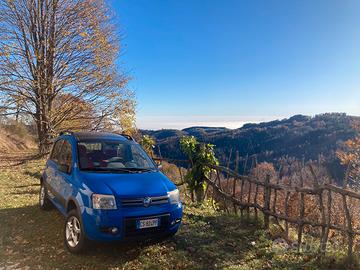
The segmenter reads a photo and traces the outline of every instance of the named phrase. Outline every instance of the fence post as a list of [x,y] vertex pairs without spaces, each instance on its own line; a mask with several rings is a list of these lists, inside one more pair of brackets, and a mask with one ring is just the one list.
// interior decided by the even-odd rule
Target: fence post
[[[288,219],[289,215],[289,202],[290,196],[291,194],[289,190],[286,191],[285,204],[285,231],[286,237],[289,237],[289,223],[287,219]],[[291,190],[292,184],[292,177],[289,177],[289,185],[288,185]]]
[[[226,192],[226,190],[222,188],[221,182],[221,178],[218,170],[216,170],[218,182],[219,188],[219,190]],[[224,207],[227,213],[229,213],[229,210],[227,206],[227,202],[225,197],[223,197]]]
[[244,179],[242,178],[240,178],[241,182],[240,198],[241,205],[240,208],[240,215],[242,219],[243,217],[243,213],[244,207],[242,203],[243,203],[243,199],[244,187]]
[[321,255],[325,255],[326,245],[326,240],[327,238],[325,234],[327,233],[326,226],[327,225],[325,213],[325,209],[323,199],[323,190],[319,188],[319,181],[313,168],[311,164],[309,166],[311,174],[312,174],[314,182],[314,188],[316,191],[318,199],[320,213],[321,215],[321,220],[322,224],[321,229],[321,236],[319,250]]
[[270,175],[266,175],[266,177],[264,185],[264,221],[265,229],[268,229],[269,227],[269,218],[270,204],[271,190],[269,185],[270,183]]
[[[251,200],[252,184],[251,182],[248,182],[249,186],[248,195],[247,202],[250,206]],[[250,216],[250,208],[248,205],[247,210],[247,217],[249,220]]]
[[[327,212],[326,225],[327,223],[325,235],[323,239],[323,243],[322,245],[324,254],[326,252],[326,248],[329,236],[329,234],[331,222],[332,197],[331,191],[329,188],[327,191],[328,196],[327,205]],[[329,184],[331,184],[331,179],[329,179]]]
[[[348,257],[352,257],[353,251],[353,237],[352,220],[350,212],[347,201],[347,198],[345,194],[342,194],[343,204],[343,209],[344,209],[347,226],[348,244]],[[351,163],[349,163],[345,175],[343,183],[343,189],[345,190],[347,187],[349,174],[351,166]]]
[[[227,168],[230,172],[230,166],[232,154],[233,149],[231,147],[230,151],[227,164]],[[226,178],[226,190],[230,191],[229,190],[229,184],[230,174],[228,171]]]
[[[305,195],[304,193],[300,191],[300,207],[299,212],[300,210],[300,216],[298,222],[298,251],[302,250],[301,249],[302,241],[302,237],[304,225],[305,206]],[[302,171],[300,171],[300,187],[303,187],[304,185],[303,177],[302,175]]]
[[[238,173],[239,157],[239,153],[240,152],[236,151],[236,156],[235,167],[235,171],[237,175]],[[236,195],[236,189],[237,177],[234,176],[233,179],[233,196],[235,199]],[[235,203],[233,204],[234,212],[236,215],[237,213],[237,207]]]
[[257,183],[255,187],[254,201],[255,207],[254,209],[255,219],[258,220],[258,203],[257,198],[258,194],[259,186]]
[[[277,198],[277,189],[275,189],[274,192],[273,204],[272,208],[272,212],[275,214],[276,214],[276,210]],[[276,184],[279,184],[280,182],[280,175],[281,167],[280,165],[279,172],[277,175]],[[276,219],[277,223],[279,223],[277,217]]]

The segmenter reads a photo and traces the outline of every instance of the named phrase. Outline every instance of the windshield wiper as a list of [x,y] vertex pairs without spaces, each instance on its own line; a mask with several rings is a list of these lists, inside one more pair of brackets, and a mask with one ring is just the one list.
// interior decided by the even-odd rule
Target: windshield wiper
[[84,168],[80,170],[87,171],[92,171],[109,172],[122,172],[129,173],[133,173],[135,172],[126,168],[106,168],[100,167],[96,167],[94,168]]
[[134,171],[143,172],[152,172],[156,170],[157,169],[146,168],[142,168],[130,167],[128,168],[124,168],[127,170],[134,172]]

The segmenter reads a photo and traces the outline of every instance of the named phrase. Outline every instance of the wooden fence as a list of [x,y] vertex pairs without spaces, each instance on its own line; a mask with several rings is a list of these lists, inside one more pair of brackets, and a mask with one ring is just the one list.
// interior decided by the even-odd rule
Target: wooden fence
[[[282,184],[278,179],[271,181],[269,174],[263,179],[257,179],[254,177],[241,175],[223,166],[207,165],[214,170],[206,180],[207,186],[207,194],[210,186],[212,189],[212,196],[216,196],[232,205],[235,212],[239,209],[248,211],[253,210],[256,218],[259,210],[263,214],[265,227],[268,228],[271,216],[280,225],[278,221],[285,223],[285,234],[289,235],[289,225],[292,224],[297,230],[297,239],[299,249],[303,239],[304,227],[309,226],[313,228],[320,228],[319,239],[319,252],[325,253],[329,239],[329,235],[330,231],[337,231],[344,235],[347,243],[347,253],[349,257],[353,255],[354,238],[360,235],[360,229],[354,225],[353,218],[350,208],[350,200],[352,205],[358,203],[359,207],[355,211],[360,212],[360,193],[347,188],[347,176],[346,176],[342,187],[329,183],[320,183],[314,171],[313,167],[309,164],[309,168],[313,177],[313,186],[304,186],[304,179],[300,176],[300,184],[296,186]],[[306,217],[305,212],[307,203],[306,196],[315,197],[316,205],[319,213],[318,218],[312,219]],[[332,209],[335,203],[340,207],[341,215],[345,218],[342,225],[332,219]],[[298,214],[295,217],[289,214],[289,203],[290,195],[297,197],[297,210]],[[284,195],[280,206],[278,202],[278,196],[281,191]],[[165,160],[169,162],[177,163],[177,160]],[[179,168],[181,178],[183,178],[183,174]],[[336,203],[334,201],[334,197],[337,197]],[[180,161],[183,165],[185,161]]]
[[[346,177],[342,188],[330,183],[319,184],[318,180],[312,167],[309,167],[314,178],[314,187],[304,187],[302,178],[300,185],[294,187],[277,183],[271,183],[269,175],[263,181],[247,176],[240,175],[226,167],[210,165],[215,171],[210,178],[206,180],[207,184],[212,187],[215,192],[241,209],[254,209],[256,214],[259,211],[263,212],[265,228],[269,228],[269,218],[273,217],[277,220],[281,220],[285,222],[285,231],[288,235],[289,223],[297,226],[298,230],[298,247],[301,246],[304,227],[306,225],[321,228],[319,252],[325,252],[329,237],[329,231],[334,230],[339,231],[346,235],[347,239],[347,248],[348,256],[352,256],[354,239],[360,232],[353,224],[352,216],[349,209],[349,198],[357,199],[360,203],[360,193],[355,192],[347,188]],[[331,221],[331,217],[333,194],[337,194],[341,196],[342,202],[342,209],[346,223],[342,226],[335,224]],[[316,196],[320,214],[320,222],[305,218],[305,210],[306,204],[305,195]],[[299,206],[299,212],[298,216],[294,218],[289,216],[289,193],[298,194]],[[277,211],[277,196],[280,191],[286,193],[283,211]],[[226,175],[226,178],[232,177],[233,181],[232,190],[224,187],[226,183],[219,178],[221,174]],[[251,187],[247,189],[248,194],[245,194],[245,182]],[[236,194],[236,187],[240,186],[240,195]],[[260,195],[261,199],[262,203],[258,203]],[[261,186],[262,191],[259,195],[260,188]]]

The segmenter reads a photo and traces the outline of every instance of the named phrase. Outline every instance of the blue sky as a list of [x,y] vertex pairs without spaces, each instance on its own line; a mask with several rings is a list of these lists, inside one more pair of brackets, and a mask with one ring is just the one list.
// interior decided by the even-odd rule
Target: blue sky
[[118,61],[119,67],[126,70],[133,78],[129,85],[136,93],[138,103],[137,124],[139,128],[182,128],[195,125],[222,126],[236,128],[247,122],[257,122],[288,117],[295,114],[313,115],[326,112],[344,112],[354,115],[360,115],[360,0],[335,1],[329,0],[320,1],[220,0],[111,0],[111,6],[115,12],[118,28],[122,35],[122,53]]

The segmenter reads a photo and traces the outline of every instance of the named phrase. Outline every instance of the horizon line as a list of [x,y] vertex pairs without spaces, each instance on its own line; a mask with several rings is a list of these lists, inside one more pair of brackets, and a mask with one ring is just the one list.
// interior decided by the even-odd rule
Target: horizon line
[[288,116],[225,116],[201,116],[197,115],[187,116],[146,116],[140,117],[137,121],[137,128],[143,130],[153,130],[151,131],[168,129],[177,130],[181,130],[189,128],[200,127],[220,128],[224,128],[232,130],[241,128],[246,124],[257,124],[269,122],[274,121],[279,121],[287,119],[299,115],[309,117],[314,117],[319,115],[330,114],[344,114],[351,117],[359,117],[358,115],[354,115],[343,112],[325,112],[327,113],[307,114],[295,114]]

